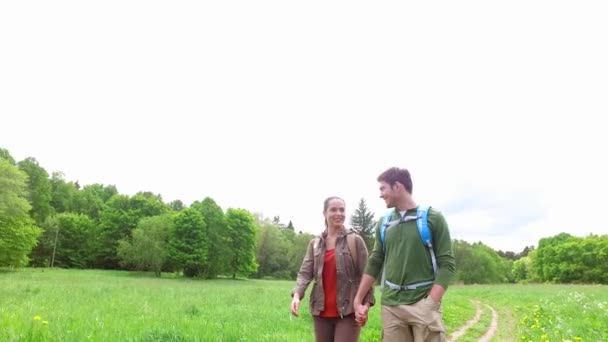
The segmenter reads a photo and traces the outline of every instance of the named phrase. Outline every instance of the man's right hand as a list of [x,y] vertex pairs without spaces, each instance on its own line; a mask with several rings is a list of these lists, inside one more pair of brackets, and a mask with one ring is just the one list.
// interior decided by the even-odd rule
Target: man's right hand
[[354,305],[355,313],[355,319],[358,325],[362,327],[366,324],[368,317],[368,315],[369,305],[356,304]]
[[366,296],[369,290],[372,289],[375,278],[367,274],[363,274],[360,284],[354,299],[355,320],[360,327],[364,326],[367,320],[368,316],[368,311],[371,303],[361,304]]

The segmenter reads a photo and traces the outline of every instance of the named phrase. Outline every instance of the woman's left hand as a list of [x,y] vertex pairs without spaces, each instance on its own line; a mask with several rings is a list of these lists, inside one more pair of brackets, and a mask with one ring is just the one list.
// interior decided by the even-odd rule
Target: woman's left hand
[[358,326],[363,327],[365,326],[368,319],[368,315],[366,314],[365,316],[361,316],[356,318],[355,320],[358,325]]
[[291,312],[293,316],[297,317],[299,316],[298,312],[300,303],[300,301],[298,294],[294,295],[291,304]]
[[366,305],[355,305],[355,319],[358,325],[362,327],[367,323],[368,317],[369,304],[364,304]]

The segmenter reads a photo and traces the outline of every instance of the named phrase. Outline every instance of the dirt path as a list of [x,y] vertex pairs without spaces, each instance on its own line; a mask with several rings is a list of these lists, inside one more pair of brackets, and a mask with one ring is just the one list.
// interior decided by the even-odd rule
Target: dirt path
[[490,341],[490,340],[496,332],[498,325],[498,315],[496,311],[490,306],[486,304],[487,307],[491,310],[492,314],[492,320],[490,326],[484,335],[477,341],[480,342],[486,342]]
[[[449,337],[448,342],[455,342],[462,336],[466,333],[466,331],[479,322],[482,314],[482,310],[479,302],[475,301],[471,301],[475,304],[476,311],[475,316],[458,329]],[[498,314],[490,305],[484,304],[486,306],[491,310],[492,314],[492,320],[488,329],[484,335],[477,342],[488,342],[493,337],[497,330],[498,324]]]
[[466,324],[462,326],[453,333],[448,340],[448,342],[453,342],[455,341],[463,335],[464,335],[467,330],[479,322],[482,312],[479,302],[475,301],[471,301],[474,303],[476,310],[475,316],[470,320],[465,323]]

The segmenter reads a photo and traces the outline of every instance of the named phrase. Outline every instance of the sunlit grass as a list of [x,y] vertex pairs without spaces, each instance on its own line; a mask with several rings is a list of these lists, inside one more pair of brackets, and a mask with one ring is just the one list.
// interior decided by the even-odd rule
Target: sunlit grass
[[[301,317],[295,318],[289,314],[290,292],[294,281],[250,280],[193,280],[166,277],[158,279],[145,274],[114,271],[27,269],[13,272],[0,272],[0,341],[314,341],[312,322],[308,309],[308,291],[300,309]],[[502,286],[450,286],[443,302],[443,313],[448,335],[474,316],[476,310],[470,300],[474,299],[492,306],[500,315],[496,341],[526,340],[573,341],[607,341],[608,327],[608,286],[506,285]],[[381,332],[380,307],[379,303],[370,310],[370,318],[362,333],[361,341],[380,341]],[[473,340],[484,334],[491,319],[490,311],[486,310],[481,322],[460,340]]]
[[98,341],[149,341],[154,340],[191,341],[251,341],[255,340],[282,341],[292,339],[305,341],[312,339],[311,318],[305,314],[299,319],[292,319],[289,314],[289,290],[292,282],[270,281],[240,281],[226,280],[200,281],[131,277],[125,272],[83,271],[69,271],[55,270],[51,272],[24,271],[0,276],[0,289],[3,295],[0,300],[0,341],[29,340],[33,317],[39,316],[46,321],[47,336],[52,340],[71,341],[93,340]]
[[538,285],[505,285],[483,286],[463,286],[452,290],[468,297],[475,298],[492,306],[499,313],[499,329],[496,341],[608,341],[608,286],[594,285],[562,285],[540,284]]

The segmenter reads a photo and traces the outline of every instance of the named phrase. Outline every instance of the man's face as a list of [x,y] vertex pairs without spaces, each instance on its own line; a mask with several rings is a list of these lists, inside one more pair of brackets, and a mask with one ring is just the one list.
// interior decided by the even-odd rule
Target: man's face
[[386,204],[387,208],[391,208],[395,206],[396,204],[396,200],[398,196],[397,191],[397,184],[391,187],[388,183],[387,183],[383,181],[379,183],[380,194],[380,198],[384,199],[384,200]]

